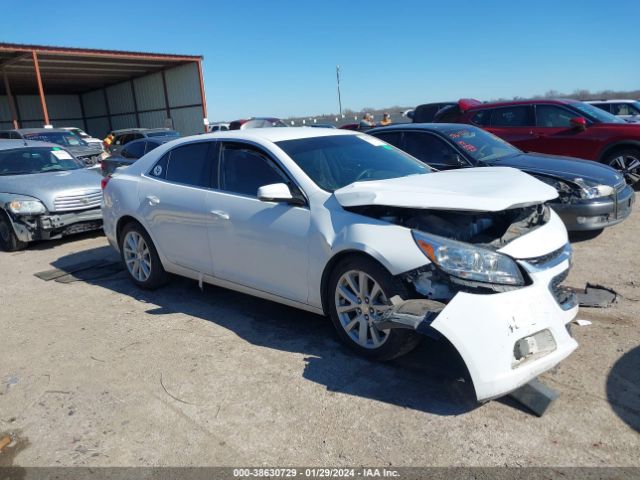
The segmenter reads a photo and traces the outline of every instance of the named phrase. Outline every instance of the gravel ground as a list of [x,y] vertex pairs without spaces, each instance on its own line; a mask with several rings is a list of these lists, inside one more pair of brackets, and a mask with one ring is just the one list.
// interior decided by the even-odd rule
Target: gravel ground
[[216,465],[429,466],[518,466],[640,466],[640,258],[636,252],[640,230],[640,213],[637,208],[630,219],[592,239],[575,241],[575,263],[567,284],[583,287],[587,281],[613,287],[624,299],[610,309],[581,309],[578,318],[591,320],[592,325],[572,329],[581,347],[553,371],[541,377],[561,395],[542,418],[537,418],[508,398],[476,406],[470,384],[455,352],[437,342],[425,340],[415,352],[391,364],[371,363],[353,355],[338,342],[328,319],[211,286],[199,291],[197,283],[179,278],[158,292],[142,292],[131,285],[123,273],[104,270],[80,272],[77,281],[66,284],[38,279],[33,274],[93,259],[117,259],[103,236],[96,234],[36,245],[24,252],[0,255],[0,440],[8,433],[14,440],[0,455],[0,465],[43,466],[212,466]]

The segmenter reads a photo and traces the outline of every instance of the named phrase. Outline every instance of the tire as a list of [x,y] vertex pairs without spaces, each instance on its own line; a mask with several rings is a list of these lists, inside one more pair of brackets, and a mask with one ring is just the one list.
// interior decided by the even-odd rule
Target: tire
[[[404,355],[416,347],[421,339],[420,335],[413,331],[402,329],[379,330],[370,323],[372,318],[380,314],[392,296],[399,295],[403,298],[408,298],[407,290],[402,282],[392,276],[387,270],[374,260],[363,256],[353,256],[340,261],[330,274],[327,293],[327,301],[330,317],[342,341],[359,354],[370,359],[384,361]],[[365,288],[364,293],[356,294],[355,290],[360,290],[360,279],[364,279]],[[380,293],[375,294],[376,284],[380,288]],[[345,309],[338,312],[338,306]],[[369,307],[369,315],[365,312]]]
[[154,245],[150,237],[144,228],[138,222],[130,222],[124,227],[120,237],[120,251],[122,260],[132,282],[139,287],[146,290],[154,290],[162,286],[168,282],[169,277],[162,265]]
[[637,189],[640,185],[640,149],[628,148],[620,148],[606,155],[603,162],[617,170],[625,176],[626,183]]
[[4,211],[0,210],[0,247],[3,251],[12,252],[25,249],[29,243],[18,240],[10,220]]

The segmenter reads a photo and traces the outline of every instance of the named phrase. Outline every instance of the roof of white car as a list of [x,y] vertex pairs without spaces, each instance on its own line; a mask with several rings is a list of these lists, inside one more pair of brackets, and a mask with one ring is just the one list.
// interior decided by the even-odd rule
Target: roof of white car
[[584,103],[636,103],[636,100],[630,99],[608,99],[606,100],[590,100]]
[[277,142],[289,140],[326,136],[345,135],[355,135],[363,133],[348,130],[315,128],[305,127],[277,127],[273,128],[259,128],[242,130],[220,131],[199,136],[198,137],[256,140],[261,140],[271,142]]

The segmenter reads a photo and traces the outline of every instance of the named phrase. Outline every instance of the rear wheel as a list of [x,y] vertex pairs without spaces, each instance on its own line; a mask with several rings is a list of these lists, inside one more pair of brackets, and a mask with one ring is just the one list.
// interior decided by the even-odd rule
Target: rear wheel
[[140,224],[133,222],[126,225],[123,230],[121,236],[120,250],[122,259],[128,273],[132,281],[141,288],[149,290],[154,290],[165,284],[168,280],[168,275],[165,271],[162,265],[154,245],[148,234]]
[[0,210],[0,246],[4,251],[11,252],[21,250],[26,248],[28,244],[27,242],[20,241],[17,237],[8,217],[7,216],[6,212]]
[[622,149],[614,151],[605,158],[604,163],[605,163],[619,171],[624,175],[627,184],[636,187],[640,186],[640,150],[631,148],[627,149]]
[[416,332],[396,329],[377,329],[376,322],[389,307],[389,299],[396,295],[406,299],[408,295],[404,285],[374,260],[363,257],[350,257],[339,263],[334,269],[329,280],[329,306],[331,319],[341,339],[350,347],[363,356],[378,360],[389,360],[409,352],[419,343],[420,337]]

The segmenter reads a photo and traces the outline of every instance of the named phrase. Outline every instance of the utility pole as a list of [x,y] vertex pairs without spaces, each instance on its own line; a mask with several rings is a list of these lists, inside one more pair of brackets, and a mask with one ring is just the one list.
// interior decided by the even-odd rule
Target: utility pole
[[337,87],[339,106],[339,111],[341,117],[342,115],[341,94],[340,89],[340,67],[338,64],[336,67],[337,83]]

